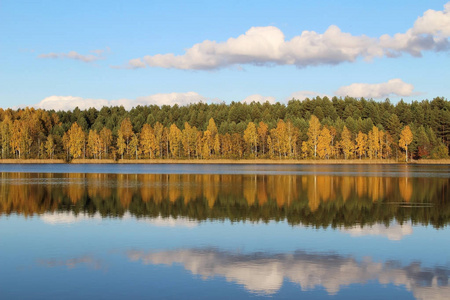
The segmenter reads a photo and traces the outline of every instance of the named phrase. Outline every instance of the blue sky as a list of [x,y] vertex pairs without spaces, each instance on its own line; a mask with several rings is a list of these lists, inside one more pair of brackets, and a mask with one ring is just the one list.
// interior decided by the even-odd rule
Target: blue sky
[[388,96],[394,103],[402,98],[406,101],[430,99],[440,95],[448,99],[450,71],[449,65],[450,5],[445,1],[373,1],[367,2],[345,1],[210,1],[90,1],[83,4],[71,1],[19,1],[3,0],[0,6],[0,107],[32,106],[58,109],[121,104],[128,108],[138,104],[184,104],[196,101],[284,101],[293,97],[299,98],[318,95],[367,97],[382,101]]

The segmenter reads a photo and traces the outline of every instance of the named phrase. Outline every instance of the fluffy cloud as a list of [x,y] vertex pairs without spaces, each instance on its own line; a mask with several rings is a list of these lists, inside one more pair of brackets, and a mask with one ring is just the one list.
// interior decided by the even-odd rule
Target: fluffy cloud
[[[152,104],[163,105],[176,105],[174,104],[183,105],[187,105],[193,103],[202,102],[206,102],[208,99],[194,92],[188,92],[186,93],[179,93],[157,94],[149,96],[142,97],[138,97],[135,101],[135,105],[132,106],[141,105],[148,105]],[[116,105],[118,104],[113,104]]]
[[317,96],[323,97],[325,96],[329,97],[329,96],[325,94],[312,91],[308,91],[304,90],[306,91],[299,91],[292,93],[288,99],[287,99],[288,101],[292,99],[301,100],[303,100],[307,98],[311,99],[316,97]]
[[109,101],[104,99],[94,99],[86,98],[71,96],[51,96],[46,98],[41,101],[33,107],[44,109],[65,110],[71,110],[77,107],[81,109],[87,109],[91,107],[100,108],[104,106],[109,106]]
[[367,98],[382,98],[390,96],[388,95],[400,96],[404,96],[404,97],[413,95],[414,85],[406,83],[400,79],[392,79],[387,82],[375,84],[361,83],[354,83],[350,85],[339,88],[335,93],[338,96],[364,97]]
[[185,69],[210,70],[235,65],[247,64],[260,65],[294,65],[301,67],[312,65],[331,64],[336,64],[346,61],[354,61],[360,56],[375,55],[377,50],[371,48],[374,43],[373,39],[363,36],[355,37],[343,32],[336,26],[331,26],[322,34],[311,31],[305,31],[299,36],[287,41],[282,31],[275,27],[270,26],[266,27],[252,27],[244,34],[236,38],[230,38],[225,42],[205,41],[187,49],[185,54],[177,56],[173,54],[159,54],[130,60],[127,67],[132,68],[153,67]]
[[[104,55],[105,50],[101,49],[91,50],[91,54],[83,55],[75,51],[71,51],[67,53],[58,53],[50,52],[52,53],[42,54],[38,55],[38,58],[65,59],[69,59],[78,60],[87,63],[93,62],[99,60],[104,59],[103,53]],[[109,51],[108,48],[107,51]]]
[[323,65],[334,65],[346,62],[353,62],[359,58],[370,59],[383,56],[394,57],[407,53],[419,57],[423,51],[441,51],[449,49],[450,23],[450,4],[446,4],[443,11],[428,10],[422,16],[417,19],[412,28],[403,33],[398,33],[393,36],[385,35],[378,38],[374,38],[363,35],[355,36],[349,33],[342,32],[339,27],[332,25],[323,34],[312,31],[304,31],[299,35],[287,41],[281,30],[274,26],[260,27],[252,27],[246,33],[223,42],[206,40],[191,47],[183,55],[165,54],[148,55],[142,58],[136,58],[129,61],[126,67],[131,68],[157,67],[166,68],[206,70],[216,69],[230,66],[247,64],[256,65],[293,65],[300,67]]
[[269,96],[265,96],[257,94],[255,94],[247,97],[243,100],[240,102],[249,104],[253,102],[264,103],[268,101],[268,102],[272,104],[276,102],[276,101],[275,97]]
[[122,105],[126,109],[130,109],[139,105],[143,106],[148,105],[186,105],[199,102],[206,102],[208,99],[195,92],[189,92],[185,93],[179,93],[157,94],[143,97],[139,97],[135,99],[119,99],[115,100],[97,99],[86,98],[71,96],[51,96],[44,99],[34,106],[36,108],[60,110],[71,110],[77,107],[83,110],[93,107],[99,109],[105,106],[118,106]]
[[447,37],[450,36],[450,2],[444,5],[444,10],[442,11],[427,10],[422,17],[418,18],[415,23],[413,29],[416,34],[426,34],[439,35]]

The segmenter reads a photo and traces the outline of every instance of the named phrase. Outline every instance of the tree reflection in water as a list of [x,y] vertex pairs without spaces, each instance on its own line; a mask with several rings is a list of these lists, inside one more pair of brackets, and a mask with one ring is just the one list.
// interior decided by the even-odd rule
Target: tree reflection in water
[[19,214],[27,216],[38,214],[61,212],[70,212],[75,215],[84,214],[91,216],[98,214],[103,217],[122,217],[128,213],[137,218],[147,217],[154,218],[185,218],[198,221],[207,220],[255,221],[286,220],[292,225],[299,224],[321,227],[349,227],[371,225],[381,223],[388,225],[394,220],[400,224],[407,222],[430,224],[438,228],[448,224],[450,215],[450,205],[449,178],[407,177],[336,176],[326,175],[240,175],[218,174],[211,175],[199,174],[111,174],[1,173],[0,188],[0,214]]

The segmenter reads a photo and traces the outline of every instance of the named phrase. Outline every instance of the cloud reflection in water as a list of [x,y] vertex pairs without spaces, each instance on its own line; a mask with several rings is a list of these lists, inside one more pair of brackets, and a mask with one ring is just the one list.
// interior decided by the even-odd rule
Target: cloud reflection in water
[[179,264],[195,275],[199,275],[203,278],[211,278],[217,276],[224,277],[228,281],[237,283],[244,286],[248,291],[259,294],[272,295],[279,291],[285,279],[299,285],[302,291],[310,291],[322,287],[331,295],[337,294],[343,287],[355,284],[365,284],[371,281],[377,281],[381,284],[392,284],[405,287],[409,291],[418,299],[447,299],[450,294],[450,289],[448,282],[450,275],[450,269],[446,267],[424,268],[417,262],[403,267],[399,262],[374,262],[369,259],[360,261],[353,258],[335,254],[324,254],[308,253],[300,251],[290,254],[272,254],[258,253],[248,254],[234,253],[212,249],[182,249],[159,252],[130,251],[126,254],[131,261],[139,261],[146,265],[156,265],[161,264],[168,265]]

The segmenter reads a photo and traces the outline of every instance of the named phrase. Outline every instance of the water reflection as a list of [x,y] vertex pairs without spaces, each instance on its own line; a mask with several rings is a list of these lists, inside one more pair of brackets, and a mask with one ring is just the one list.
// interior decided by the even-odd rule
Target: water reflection
[[[124,217],[127,213],[138,218],[146,217],[161,218],[172,217],[176,219],[182,217],[189,220],[210,220],[253,221],[286,220],[291,224],[304,224],[319,227],[336,226],[362,226],[383,223],[388,225],[395,219],[400,225],[410,220],[414,223],[429,224],[438,227],[448,224],[450,218],[449,187],[450,178],[412,177],[381,177],[313,175],[257,175],[201,174],[88,174],[70,173],[66,174],[44,173],[0,173],[0,215],[15,213],[24,215],[45,214],[43,218],[49,218],[48,213],[72,212],[75,216],[86,214],[90,216],[113,217]],[[51,222],[58,222],[56,214]],[[351,234],[358,234],[356,229]],[[66,219],[73,215],[67,214]]]
[[[51,212],[49,213],[44,213],[39,216],[42,221],[47,224],[53,225],[68,224],[72,224],[85,221],[91,221],[96,220],[100,221],[102,218],[98,212],[93,215],[83,214],[75,214],[72,212]],[[160,216],[152,218],[140,218],[136,221],[149,224],[153,226],[160,227],[172,227],[170,228],[179,227],[192,228],[196,227],[200,223],[197,221],[188,219],[183,217],[175,218],[169,216],[164,218]],[[130,213],[125,213],[122,219],[132,219],[133,217]]]
[[[348,234],[353,237],[374,236],[384,237],[395,242],[401,240],[405,237],[413,234],[413,227],[411,223],[398,224],[398,223],[394,221],[388,224],[377,224],[361,227],[362,226],[344,227],[338,229],[342,232]],[[72,224],[87,221],[101,221],[102,217],[99,213],[93,215],[81,214],[76,215],[72,212],[52,212],[40,215],[40,220],[47,224],[51,225]],[[149,224],[149,225],[158,227],[179,228],[196,228],[201,222],[183,217],[173,218],[175,217],[159,217],[150,218],[144,217],[137,219],[137,222]],[[124,220],[133,219],[133,215],[127,213],[121,218]]]
[[50,259],[41,259],[37,261],[38,265],[47,267],[51,268],[58,267],[65,267],[69,269],[72,269],[77,267],[83,265],[87,266],[96,270],[104,269],[106,268],[101,260],[97,259],[91,255],[84,255],[79,257],[64,260]]
[[227,280],[243,285],[248,291],[260,294],[271,295],[280,290],[285,279],[299,285],[302,291],[309,291],[323,287],[331,295],[336,294],[344,287],[354,284],[365,284],[371,281],[376,281],[382,284],[390,284],[403,287],[412,292],[417,299],[447,299],[450,294],[450,288],[449,283],[450,271],[448,267],[424,268],[419,262],[403,266],[398,262],[394,261],[384,262],[375,262],[369,259],[358,261],[354,258],[335,254],[309,253],[300,251],[290,254],[278,254],[256,253],[247,254],[235,253],[210,249],[181,249],[160,252],[130,251],[126,254],[130,260],[147,265],[161,264],[168,265],[179,264],[192,273],[205,279],[217,276],[223,277]]
[[380,236],[387,237],[389,240],[398,241],[402,239],[406,236],[413,234],[413,228],[411,224],[407,223],[401,225],[395,222],[393,222],[387,226],[384,224],[375,224],[371,226],[361,227],[355,226],[351,228],[340,229],[344,232],[349,234],[354,237],[367,236]]

